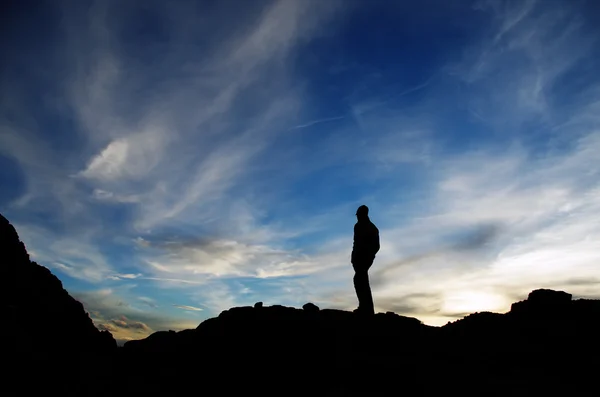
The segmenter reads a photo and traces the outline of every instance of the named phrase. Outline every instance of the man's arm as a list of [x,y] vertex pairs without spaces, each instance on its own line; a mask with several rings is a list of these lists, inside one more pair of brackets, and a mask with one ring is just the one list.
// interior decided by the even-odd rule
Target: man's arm
[[373,224],[372,239],[372,247],[373,257],[377,254],[380,249],[380,245],[379,232],[378,228],[374,225]]
[[356,252],[355,252],[357,248],[357,224],[354,225],[353,243],[353,247],[351,255],[351,263],[354,263],[355,259]]

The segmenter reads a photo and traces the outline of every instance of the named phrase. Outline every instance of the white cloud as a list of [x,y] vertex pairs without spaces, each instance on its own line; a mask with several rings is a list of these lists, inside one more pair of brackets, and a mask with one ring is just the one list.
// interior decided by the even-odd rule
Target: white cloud
[[168,287],[178,287],[182,285],[191,285],[193,286],[206,284],[206,280],[192,280],[172,278],[160,277],[143,277],[147,280],[152,280],[160,282],[163,286]]
[[143,275],[140,273],[136,274],[115,274],[108,276],[109,279],[114,280],[131,279],[135,279],[140,277]]
[[305,255],[296,252],[276,249],[266,245],[249,244],[233,240],[201,240],[188,242],[162,242],[158,250],[153,250],[147,254],[147,271],[152,273],[155,278],[171,278],[175,274],[180,279],[199,282],[214,277],[240,277],[245,276],[263,278],[309,274],[318,271],[322,265],[313,261]]
[[[73,291],[72,295],[82,303],[97,327],[109,330],[116,339],[126,340],[143,338],[155,331],[162,330],[178,330],[194,328],[199,324],[197,319],[191,320],[165,312],[157,311],[157,307],[152,300],[146,297],[137,297],[125,288],[116,289],[103,289],[83,292]],[[143,302],[146,308],[140,308],[135,305],[136,301]]]
[[119,203],[139,203],[141,199],[141,196],[136,194],[126,195],[117,195],[112,192],[107,191],[100,189],[94,189],[92,193],[92,197],[97,200],[102,201],[112,202]]
[[192,311],[201,311],[204,309],[196,307],[187,305],[172,305],[175,307],[183,310]]
[[512,2],[493,2],[481,2],[482,17],[489,18],[490,26],[489,35],[481,35],[477,43],[467,49],[464,56],[458,63],[446,69],[453,74],[460,77],[465,84],[464,88],[469,94],[469,108],[477,118],[488,123],[495,133],[510,134],[533,132],[519,130],[533,120],[553,125],[560,123],[565,115],[562,107],[553,106],[557,99],[552,98],[556,86],[567,73],[593,54],[592,50],[595,39],[587,35],[583,29],[584,17],[576,6],[552,7],[542,1]]
[[[249,30],[231,31],[216,50],[200,57],[188,51],[183,54],[177,45],[161,56],[158,68],[176,65],[184,55],[188,65],[171,68],[160,81],[144,81],[144,73],[129,73],[126,61],[120,55],[120,47],[108,29],[109,7],[98,9],[94,15],[87,39],[93,41],[92,50],[74,45],[78,67],[71,87],[73,108],[96,151],[80,174],[94,186],[94,197],[100,200],[136,204],[136,228],[143,230],[194,220],[196,224],[206,221],[206,214],[219,211],[225,203],[219,202],[235,184],[247,177],[253,160],[268,145],[269,137],[281,130],[284,122],[297,108],[299,91],[288,77],[288,56],[297,44],[311,39],[336,12],[337,2],[296,2],[276,1],[254,21],[244,21]],[[250,125],[228,127],[225,131],[221,126],[231,122],[237,113],[255,105],[251,101],[262,101]],[[199,27],[182,23],[171,27],[174,31],[192,37]],[[140,87],[155,87],[151,95],[140,99],[137,95]],[[189,65],[194,65],[193,74],[189,74]],[[226,133],[229,138],[225,141],[219,137]],[[179,32],[185,26],[189,31]],[[128,104],[120,107],[116,103]]]
[[192,299],[202,303],[202,306],[207,308],[207,310],[215,315],[223,311],[233,307],[237,307],[243,305],[237,298],[233,290],[225,283],[215,279],[214,282],[210,284],[210,288],[206,288],[190,293],[189,297]]
[[158,305],[154,299],[149,297],[141,296],[137,298],[137,299],[142,302],[147,306],[151,307],[152,308],[157,308],[158,306]]
[[119,139],[113,141],[99,154],[92,159],[86,170],[82,172],[83,176],[94,178],[109,179],[113,179],[118,177],[123,173],[122,168],[127,160],[129,144],[125,139]]

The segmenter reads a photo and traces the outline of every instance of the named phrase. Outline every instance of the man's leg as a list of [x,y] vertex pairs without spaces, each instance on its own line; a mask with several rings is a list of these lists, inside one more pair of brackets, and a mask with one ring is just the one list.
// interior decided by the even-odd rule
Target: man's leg
[[370,288],[368,274],[368,270],[372,263],[366,263],[361,263],[354,266],[355,272],[354,279],[354,284],[358,300],[359,300],[359,311],[363,312],[367,314],[374,314],[374,308],[372,296]]
[[364,273],[364,279],[363,284],[364,282],[363,290],[364,288],[362,299],[364,303],[362,305],[365,313],[373,315],[374,314],[374,306],[371,289],[370,290],[370,285],[368,273],[368,269]]
[[358,301],[359,302],[358,311],[362,311],[363,309],[363,305],[364,301],[363,297],[364,283],[364,278],[366,274],[366,272],[359,270],[358,271],[355,267],[355,274],[353,278],[354,285]]

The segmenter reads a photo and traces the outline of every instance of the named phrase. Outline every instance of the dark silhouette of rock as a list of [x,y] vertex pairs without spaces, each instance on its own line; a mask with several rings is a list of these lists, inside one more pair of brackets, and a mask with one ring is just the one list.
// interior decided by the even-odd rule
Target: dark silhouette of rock
[[562,291],[557,291],[545,289],[538,289],[530,293],[527,300],[511,304],[511,312],[514,315],[520,315],[529,316],[542,314],[548,312],[548,314],[556,314],[557,311],[563,311],[568,309],[572,302],[572,295]]
[[321,309],[319,307],[314,304],[309,302],[310,303],[307,303],[302,306],[303,310],[307,311],[308,312],[317,312]]
[[116,343],[109,331],[100,331],[96,328],[80,302],[71,297],[63,287],[61,281],[46,268],[31,261],[23,243],[21,242],[15,229],[6,218],[0,215],[0,248],[2,280],[0,291],[2,310],[11,327],[2,327],[3,338],[9,338],[20,351],[49,352],[53,351],[104,352],[108,349],[116,349]]
[[262,308],[263,306],[263,302],[256,302],[254,306],[254,308]]
[[[253,390],[265,395],[277,395],[282,387],[287,387],[285,395],[388,395],[403,390],[411,395],[435,395],[452,390],[460,390],[460,395],[521,395],[527,391],[528,395],[561,395],[573,387],[583,390],[593,384],[593,376],[581,381],[584,371],[574,371],[570,363],[600,353],[600,301],[571,299],[570,295],[560,291],[536,290],[524,301],[513,305],[512,310],[505,314],[485,312],[472,314],[442,327],[426,326],[416,319],[389,312],[367,317],[350,312],[328,309],[316,310],[313,304],[305,304],[302,309],[281,306],[237,307],[224,311],[217,317],[204,321],[194,330],[164,333],[144,340],[127,342],[121,351],[126,361],[158,354],[173,357],[202,357],[202,370],[217,374],[212,367],[227,368],[233,373],[259,379],[269,373],[269,379],[255,388],[246,383],[228,386],[227,391],[233,394]],[[148,392],[177,384],[181,393],[188,389],[183,385],[160,377],[158,369],[155,376],[149,376]],[[169,366],[175,365],[177,377],[190,378],[199,368],[176,364],[179,359],[171,359]],[[557,307],[564,320],[535,323],[553,307]],[[156,371],[151,367],[143,366],[143,371]]]
[[0,335],[2,342],[2,360],[4,364],[2,376],[2,389],[4,395],[34,395],[40,393],[62,395],[104,395],[90,380],[102,380],[103,387],[112,387],[108,364],[112,361],[117,353],[117,345],[111,333],[97,330],[81,303],[71,297],[63,287],[61,281],[46,268],[30,260],[29,256],[15,229],[6,218],[0,215],[0,270],[1,274],[0,301],[2,316]]

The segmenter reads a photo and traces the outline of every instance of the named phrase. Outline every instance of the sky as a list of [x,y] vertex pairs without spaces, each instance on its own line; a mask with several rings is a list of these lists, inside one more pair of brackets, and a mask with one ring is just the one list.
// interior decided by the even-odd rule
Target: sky
[[81,301],[99,329],[108,329],[120,341],[143,338],[154,331],[191,328],[229,308],[262,302],[297,307],[311,301],[320,307],[351,310],[357,306],[350,261],[356,207],[365,203],[380,231],[381,247],[370,274],[376,309],[414,317],[429,325],[442,325],[476,311],[504,312],[536,288],[562,289],[577,297],[600,298],[600,25],[600,8],[595,1],[433,1],[286,0],[274,1],[69,1],[3,2],[0,78],[0,212],[13,223],[33,259],[59,276],[68,292]]

